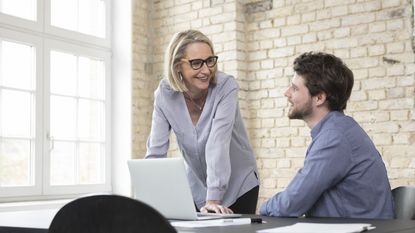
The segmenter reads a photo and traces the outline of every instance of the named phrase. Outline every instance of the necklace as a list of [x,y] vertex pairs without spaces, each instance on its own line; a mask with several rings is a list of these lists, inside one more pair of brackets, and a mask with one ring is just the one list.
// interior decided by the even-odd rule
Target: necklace
[[197,104],[195,100],[194,102],[194,99],[190,97],[190,94],[189,96],[186,92],[185,95],[184,95],[186,99],[190,100],[191,103],[201,112],[203,110],[207,94],[203,97],[200,99],[203,99],[203,104],[201,105]]

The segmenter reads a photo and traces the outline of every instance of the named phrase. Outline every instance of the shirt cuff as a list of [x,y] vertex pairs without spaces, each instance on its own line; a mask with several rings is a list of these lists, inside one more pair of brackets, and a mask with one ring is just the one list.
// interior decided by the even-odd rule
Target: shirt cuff
[[207,194],[206,200],[216,200],[220,202],[221,203],[223,199],[223,197],[226,191],[224,191],[217,189],[208,189]]
[[259,214],[262,215],[266,215],[264,216],[268,215],[267,212],[267,202],[266,202],[262,204],[259,210]]

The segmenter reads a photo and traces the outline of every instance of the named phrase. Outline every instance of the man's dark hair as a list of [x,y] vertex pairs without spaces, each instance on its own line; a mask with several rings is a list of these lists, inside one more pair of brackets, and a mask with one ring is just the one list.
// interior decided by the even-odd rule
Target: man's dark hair
[[353,72],[343,63],[341,59],[333,55],[320,52],[305,52],[294,60],[294,71],[299,75],[303,77],[305,81],[305,85],[308,89],[312,97],[322,92],[326,93],[329,111],[342,111],[346,109],[347,101],[350,96],[354,81]]

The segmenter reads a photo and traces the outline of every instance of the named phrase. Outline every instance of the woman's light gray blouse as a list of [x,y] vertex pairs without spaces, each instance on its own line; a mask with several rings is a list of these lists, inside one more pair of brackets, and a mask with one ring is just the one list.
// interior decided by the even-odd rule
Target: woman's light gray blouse
[[155,158],[166,157],[169,146],[169,137],[171,128],[176,136],[178,145],[186,162],[187,174],[195,203],[199,208],[203,206],[206,200],[220,200],[223,205],[228,206],[232,205],[236,199],[259,184],[256,172],[256,163],[241,116],[238,103],[238,85],[234,78],[222,72],[217,72],[217,85],[210,85],[203,111],[195,127],[192,122],[182,93],[171,89],[167,80],[162,79],[159,86],[155,93],[155,98],[151,132],[147,142],[147,149],[146,158]]

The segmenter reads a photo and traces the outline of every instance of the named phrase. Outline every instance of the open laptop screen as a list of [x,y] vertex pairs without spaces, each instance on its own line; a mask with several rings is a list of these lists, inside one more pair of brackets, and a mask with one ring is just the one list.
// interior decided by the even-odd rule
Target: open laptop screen
[[168,219],[198,220],[203,219],[209,219],[221,217],[239,217],[242,215],[236,214],[230,214],[215,215],[209,214],[209,216],[202,217],[198,217],[187,178],[183,158],[159,158],[157,159],[141,159],[129,160],[128,165],[131,177],[133,193],[133,197],[151,206],[157,210]]

